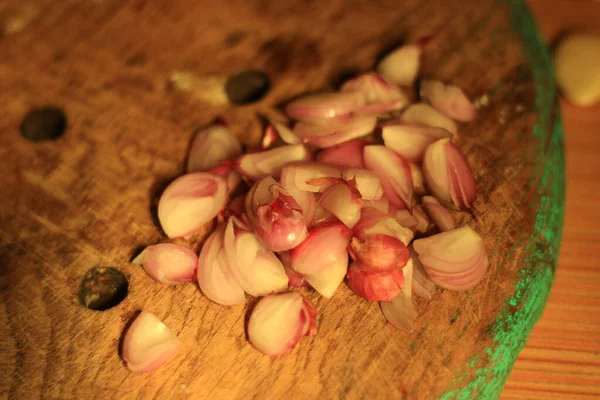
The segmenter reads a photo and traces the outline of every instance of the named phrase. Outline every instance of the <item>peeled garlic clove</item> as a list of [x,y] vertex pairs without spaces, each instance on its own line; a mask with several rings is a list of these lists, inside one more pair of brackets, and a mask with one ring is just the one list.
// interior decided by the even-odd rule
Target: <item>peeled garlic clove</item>
[[206,240],[203,246],[198,259],[198,280],[199,286],[206,297],[215,302],[222,305],[231,305],[240,304],[245,302],[245,294],[242,288],[228,272],[227,258],[225,253],[223,239],[225,229],[225,225],[220,225]]
[[248,338],[252,345],[262,353],[271,356],[276,356],[292,351],[302,336],[316,335],[316,309],[298,292],[289,292],[269,295],[260,300],[252,312],[248,324]]
[[554,63],[557,82],[562,92],[569,102],[577,106],[584,107],[590,106],[600,101],[600,35],[596,35],[585,33],[575,33],[565,37],[557,46],[554,55]]
[[286,145],[269,150],[258,152],[245,154],[238,158],[237,169],[242,175],[251,179],[256,179],[268,176],[273,176],[278,178],[283,167],[290,162],[310,160],[312,154],[302,145]]
[[281,176],[280,180],[282,185],[289,190],[292,187],[299,190],[317,193],[321,193],[329,186],[340,181],[342,176],[342,171],[340,168],[313,162],[296,162],[285,165],[281,171]]
[[170,285],[174,285],[185,282],[195,281],[196,277],[197,263],[198,259],[196,255],[192,250],[180,245],[167,243],[160,244],[149,246],[142,251],[132,262],[142,266],[147,274],[154,280],[160,283]]
[[160,198],[158,206],[158,216],[161,226],[167,235],[171,238],[186,236],[213,219],[224,208],[227,197],[227,184],[222,178],[212,174],[198,172],[185,175],[178,178],[169,185]]
[[349,80],[343,84],[340,90],[342,92],[357,92],[362,94],[365,98],[366,104],[355,112],[360,115],[367,115],[376,116],[384,114],[390,111],[400,109],[408,104],[408,99],[399,87],[389,81],[384,77],[376,73],[371,72],[358,75],[358,76]]
[[[387,272],[404,266],[409,258],[409,253],[405,244],[396,237],[383,234],[364,234],[364,232],[357,232],[351,240],[348,250],[354,261],[360,265],[360,269],[366,272]],[[355,264],[354,268],[358,268]]]
[[409,164],[403,158],[384,146],[378,145],[369,145],[364,148],[364,160],[366,167],[376,173],[380,178],[384,194],[390,203],[397,208],[407,208],[411,211],[412,205],[412,198],[413,188],[412,177]]
[[456,223],[451,213],[432,196],[424,196],[422,199],[423,207],[425,211],[441,232],[452,230],[456,228]]
[[159,319],[153,314],[143,310],[136,318],[127,331],[124,336],[122,349],[123,358],[131,371],[141,373],[153,371],[165,364],[177,354],[181,347],[182,343],[174,333]]
[[362,264],[358,263],[354,263],[349,269],[347,275],[348,285],[353,292],[367,300],[372,301],[390,301],[401,293],[404,282],[403,272],[401,266],[390,271],[374,272],[367,272]]
[[378,200],[382,198],[383,194],[383,190],[379,176],[375,172],[361,168],[347,168],[342,171],[342,178],[348,182],[352,182],[364,200]]
[[382,132],[382,136],[385,146],[401,156],[410,162],[421,162],[428,146],[437,140],[447,138],[452,138],[452,133],[442,128],[434,127],[423,125],[413,125],[396,122],[386,122],[381,125]]
[[306,275],[305,278],[308,283],[312,287],[321,295],[327,298],[331,298],[344,279],[348,269],[348,254],[345,253],[333,263],[322,270],[310,275]]
[[231,160],[239,156],[242,152],[241,144],[236,136],[227,128],[221,124],[217,124],[197,132],[192,143],[188,157],[187,168],[187,172],[197,172],[204,171],[219,166],[222,161]]
[[388,322],[398,330],[409,333],[414,329],[414,325],[417,313],[411,298],[412,284],[413,277],[412,276],[413,272],[412,259],[403,270],[404,278],[405,283],[400,294],[389,301],[380,302],[381,309]]
[[365,99],[363,95],[359,93],[323,93],[304,96],[291,102],[286,106],[285,111],[288,116],[297,120],[311,122],[322,122],[333,118],[338,119],[343,119],[365,104]]
[[455,122],[429,105],[424,103],[418,103],[410,106],[404,111],[401,117],[401,121],[407,124],[425,125],[432,127],[442,128],[449,132],[456,137],[458,129]]
[[470,168],[465,158],[457,147],[447,139],[442,139],[429,146],[426,152],[423,164],[423,170],[426,183],[432,194],[441,202],[451,208],[458,210],[467,210],[472,208],[476,195],[476,191],[475,182]]
[[319,152],[316,157],[316,161],[329,165],[340,167],[359,168],[364,168],[363,159],[363,150],[367,143],[365,140],[355,139],[325,149]]
[[327,188],[320,197],[318,203],[324,209],[329,212],[330,212],[349,228],[352,228],[360,218],[360,212],[362,205],[362,201],[357,190],[351,187],[346,183],[338,183]]
[[476,108],[459,87],[434,80],[423,80],[420,85],[420,94],[421,98],[427,100],[436,109],[448,117],[461,122],[468,122],[472,121],[476,118],[477,114]]
[[411,175],[413,183],[413,191],[415,196],[421,196],[427,193],[425,188],[424,181],[424,176],[421,167],[418,165],[413,163],[409,163],[410,167]]
[[302,141],[308,145],[319,148],[328,148],[372,133],[377,123],[377,118],[369,116],[354,116],[342,121],[334,121],[319,125],[304,122],[300,122],[295,125],[293,131]]
[[291,251],[291,267],[297,272],[304,275],[313,275],[324,270],[346,254],[351,232],[343,223],[339,222],[333,223],[326,223],[310,230],[307,238]]
[[383,58],[377,67],[377,72],[396,84],[403,86],[411,86],[419,72],[422,49],[429,40],[429,38],[425,38],[415,43],[405,45],[398,48]]

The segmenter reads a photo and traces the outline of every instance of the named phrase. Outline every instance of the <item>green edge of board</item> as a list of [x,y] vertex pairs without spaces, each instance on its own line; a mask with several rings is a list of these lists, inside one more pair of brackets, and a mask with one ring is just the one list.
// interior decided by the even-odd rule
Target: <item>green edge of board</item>
[[[559,252],[562,232],[565,196],[565,181],[563,131],[552,64],[548,50],[538,31],[537,25],[525,2],[521,0],[501,0],[509,7],[511,22],[514,30],[521,38],[523,51],[530,62],[536,86],[535,102],[539,116],[532,133],[539,143],[539,159],[533,176],[538,180],[540,202],[533,229],[524,251],[523,269],[518,272],[521,278],[517,284],[515,293],[505,304],[503,310],[496,319],[492,331],[493,344],[480,355],[476,355],[467,366],[467,370],[455,372],[455,381],[462,381],[466,376],[473,377],[464,387],[445,393],[440,400],[495,399],[499,397],[519,353],[524,346],[533,327],[541,315],[547,300],[552,283]],[[482,358],[488,360],[485,366],[480,366]]]

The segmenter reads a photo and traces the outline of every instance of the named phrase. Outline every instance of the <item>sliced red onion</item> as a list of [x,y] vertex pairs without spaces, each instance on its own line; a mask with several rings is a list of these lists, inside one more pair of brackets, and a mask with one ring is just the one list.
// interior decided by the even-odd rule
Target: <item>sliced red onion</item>
[[292,118],[302,121],[317,122],[334,118],[337,119],[346,117],[365,104],[365,99],[363,95],[358,93],[323,93],[319,94],[308,95],[295,100],[288,104],[285,109],[286,114]]
[[407,247],[414,235],[410,229],[403,227],[393,216],[374,208],[370,207],[361,209],[361,217],[360,219],[353,229],[354,232],[364,232],[365,235],[374,234],[380,234],[392,236],[398,239]]
[[261,296],[271,293],[285,290],[288,285],[288,278],[280,261],[273,252],[263,247],[258,238],[244,223],[235,216],[231,216],[228,221],[224,236],[224,247],[227,260],[228,272],[243,289],[247,293],[253,296]]
[[367,143],[365,140],[355,139],[324,149],[317,154],[316,159],[319,162],[330,165],[345,168],[345,167],[352,168],[364,168],[363,159],[363,150]]
[[376,272],[367,272],[360,263],[355,263],[349,269],[347,275],[348,285],[353,292],[367,300],[372,301],[390,301],[401,293],[404,281],[404,277],[401,266],[390,271]]
[[382,59],[377,67],[377,71],[392,82],[402,86],[412,86],[419,70],[422,49],[429,40],[429,38],[424,38],[417,42],[404,45],[396,49]]
[[310,275],[305,276],[306,281],[319,293],[326,298],[331,298],[344,279],[348,269],[348,253],[346,252],[340,256],[337,260],[322,270]]
[[400,209],[405,208],[412,209],[412,201],[413,185],[410,167],[407,161],[386,147],[379,145],[369,145],[364,148],[364,159],[365,165],[379,176],[384,193],[390,204]]
[[377,118],[369,116],[354,116],[342,121],[333,121],[326,124],[318,125],[305,122],[299,122],[294,126],[293,133],[297,136],[305,143],[311,146],[319,148],[328,148],[372,133],[376,125]]
[[250,224],[264,246],[273,251],[285,251],[294,248],[308,236],[307,225],[300,205],[296,201],[285,189],[269,175],[256,182],[252,187],[246,197],[246,211]]
[[417,254],[414,250],[412,243],[408,248],[410,253],[410,258],[413,265],[413,291],[418,295],[426,299],[431,299],[436,288],[436,285],[430,279],[427,273],[418,258]]
[[311,159],[311,153],[302,145],[286,145],[269,150],[258,152],[245,154],[238,158],[237,170],[243,175],[251,179],[256,179],[269,176],[279,177],[281,170],[286,164],[296,161],[306,161]]
[[381,115],[393,110],[397,110],[402,108],[408,104],[408,99],[401,89],[382,76],[376,73],[371,72],[362,74],[345,82],[341,88],[341,92],[357,92],[362,94],[365,98],[367,104],[356,111],[356,114],[376,116]]
[[123,358],[131,371],[141,373],[154,371],[172,359],[180,350],[182,343],[178,337],[159,319],[153,314],[147,311],[142,311],[133,322],[125,334],[122,349]]
[[481,281],[487,269],[488,261],[482,238],[474,231],[469,226],[437,234],[427,238],[416,240],[413,247],[430,278],[436,284],[444,288],[457,291],[471,289]]
[[175,285],[181,283],[195,281],[198,259],[196,255],[192,250],[180,245],[169,243],[163,243],[155,245],[149,246],[142,251],[132,262],[142,266],[148,275],[157,282],[169,285]]
[[291,267],[297,272],[304,275],[313,275],[324,270],[342,257],[347,253],[347,247],[350,239],[351,231],[340,221],[335,223],[326,223],[312,229],[309,233],[308,238],[291,251]]
[[418,103],[410,106],[404,111],[400,120],[408,124],[426,125],[426,126],[442,128],[448,131],[453,135],[456,136],[458,131],[457,125],[454,121],[427,104],[423,103]]
[[419,221],[416,216],[412,214],[406,209],[397,210],[395,214],[397,220],[402,226],[416,232],[416,228],[419,223]]
[[405,244],[397,238],[386,234],[365,234],[364,231],[356,232],[350,243],[348,249],[355,263],[354,268],[359,268],[366,272],[388,272],[403,267],[409,259],[409,252]]
[[422,170],[419,165],[413,163],[409,163],[411,172],[411,175],[413,183],[413,187],[414,195],[421,196],[427,193],[425,187],[424,182],[424,178]]
[[262,353],[271,356],[276,356],[292,351],[302,336],[308,336],[316,334],[316,311],[312,304],[298,292],[289,292],[269,295],[260,300],[252,312],[248,324],[248,338],[252,345]]
[[477,114],[476,108],[460,88],[454,85],[444,84],[443,82],[432,80],[425,80],[420,83],[420,96],[431,103],[434,107],[442,113],[451,118],[459,121],[466,122],[472,121],[476,118]]
[[312,162],[297,162],[285,165],[281,171],[281,184],[286,188],[295,188],[299,190],[317,193],[321,193],[329,186],[340,181],[342,176],[342,170],[336,167],[326,165]]
[[386,147],[392,150],[410,162],[420,162],[423,158],[425,152],[428,146],[437,140],[447,138],[452,138],[452,134],[448,131],[442,128],[419,125],[410,125],[395,121],[382,124],[382,136]]
[[383,194],[383,190],[379,176],[375,172],[361,168],[347,168],[342,171],[342,178],[348,182],[352,182],[364,200],[378,200],[382,198]]
[[432,196],[424,196],[422,199],[423,207],[425,211],[441,232],[448,231],[456,229],[456,223],[454,218],[451,213]]
[[414,329],[414,325],[417,313],[411,298],[413,268],[412,261],[409,261],[403,269],[405,283],[400,294],[388,302],[379,302],[384,315],[390,324],[396,328],[404,332],[409,333]]
[[441,202],[450,208],[458,210],[467,210],[472,208],[476,195],[476,191],[475,182],[470,168],[466,160],[458,148],[447,139],[443,139],[436,142],[429,146],[425,155],[423,166],[424,177],[428,187],[433,195]]
[[362,201],[359,192],[346,183],[342,183],[334,184],[326,189],[320,197],[318,203],[322,208],[331,213],[349,228],[352,228],[360,218],[360,213],[362,206]]
[[160,198],[158,206],[158,216],[161,226],[169,238],[181,237],[190,234],[214,218],[224,208],[227,197],[227,183],[221,178],[213,174],[197,172],[179,177],[168,186]]
[[199,286],[206,297],[215,302],[222,305],[231,305],[240,304],[245,302],[245,294],[242,288],[229,273],[229,269],[225,252],[223,239],[225,230],[225,225],[220,225],[206,240],[204,243],[198,259],[198,271],[197,275]]
[[193,140],[188,157],[187,168],[187,172],[197,172],[204,171],[219,166],[222,161],[231,160],[239,156],[242,152],[241,144],[236,136],[231,131],[221,124],[216,124],[205,129],[198,131]]

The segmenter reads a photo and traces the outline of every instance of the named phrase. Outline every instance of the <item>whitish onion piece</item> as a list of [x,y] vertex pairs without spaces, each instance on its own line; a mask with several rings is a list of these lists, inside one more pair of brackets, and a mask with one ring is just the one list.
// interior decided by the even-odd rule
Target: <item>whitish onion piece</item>
[[312,304],[299,293],[295,292],[288,292],[269,295],[260,300],[252,312],[248,324],[248,338],[252,345],[262,353],[271,356],[276,356],[292,351],[302,336],[310,336],[316,334],[316,311]]
[[403,270],[405,283],[400,294],[388,302],[380,302],[381,309],[388,322],[397,329],[409,333],[414,329],[414,325],[417,313],[411,298],[413,268],[412,259]]
[[350,182],[354,185],[364,200],[378,200],[382,198],[383,194],[383,190],[379,176],[375,172],[361,168],[347,168],[342,171],[342,177],[345,181]]
[[415,252],[412,243],[409,247],[410,257],[413,267],[413,292],[418,295],[426,299],[431,299],[436,288],[436,284],[432,282],[424,268],[419,260],[417,253]]
[[445,115],[455,120],[466,122],[472,121],[476,118],[477,114],[476,108],[459,87],[434,80],[425,80],[420,83],[420,94],[421,98],[427,100],[432,106]]
[[242,153],[241,145],[237,137],[228,129],[224,125],[217,124],[197,132],[192,142],[188,157],[187,168],[187,172],[198,172],[207,170],[218,166],[223,161],[235,159]]
[[359,263],[354,263],[349,269],[347,276],[348,285],[353,292],[367,300],[372,301],[390,301],[401,293],[404,282],[404,277],[401,266],[391,271],[373,272],[367,272],[363,266]]
[[422,199],[423,207],[425,211],[429,217],[435,224],[441,232],[452,230],[456,228],[456,223],[454,218],[451,213],[432,196],[424,196]]
[[318,203],[324,209],[332,214],[348,227],[352,228],[360,218],[360,211],[362,207],[362,201],[359,192],[346,183],[342,182],[333,185],[327,188],[320,197]]
[[322,270],[311,275],[305,275],[306,280],[318,293],[327,298],[331,298],[343,281],[348,269],[348,255],[347,253],[341,254],[338,259]]
[[437,140],[447,138],[452,138],[452,134],[448,131],[442,128],[419,125],[411,125],[398,122],[387,122],[381,125],[383,139],[386,147],[392,150],[410,162],[420,162],[423,158],[425,152],[428,146]]
[[251,179],[256,179],[268,176],[273,176],[278,178],[283,167],[290,162],[311,160],[311,153],[302,145],[286,145],[269,150],[258,152],[245,154],[238,158],[237,169],[243,175]]
[[133,322],[125,334],[122,349],[123,358],[131,371],[141,373],[153,371],[165,364],[175,356],[180,350],[182,343],[178,337],[159,319],[153,314],[147,311],[142,311]]
[[410,106],[404,111],[400,120],[407,124],[426,125],[426,126],[442,128],[448,131],[455,136],[457,135],[458,129],[455,122],[429,105],[424,103],[418,103]]
[[174,285],[185,282],[195,281],[198,259],[196,255],[192,250],[180,245],[168,243],[162,243],[155,245],[149,246],[142,251],[132,262],[142,266],[147,274],[154,280],[160,283],[170,285]]
[[334,223],[326,223],[310,230],[307,238],[295,248],[291,252],[291,267],[297,272],[304,275],[313,275],[324,270],[342,257],[346,256],[348,246],[351,234],[351,230],[339,221]]
[[263,245],[268,249],[275,251],[286,251],[296,246],[305,239],[308,233],[306,222],[301,207],[291,195],[277,182],[270,175],[256,182],[246,196],[246,214],[252,227]]
[[376,73],[371,72],[358,75],[358,76],[349,80],[342,85],[341,92],[358,92],[365,96],[366,105],[356,111],[356,114],[375,116],[381,115],[393,110],[397,110],[402,108],[408,104],[408,99],[401,89],[382,76]]
[[355,139],[325,149],[319,152],[316,157],[316,161],[330,165],[345,168],[364,168],[363,157],[363,150],[367,143],[365,140]]
[[448,207],[457,210],[467,210],[472,208],[476,195],[476,190],[475,183],[472,172],[465,158],[457,147],[447,139],[443,139],[436,142],[428,147],[425,156],[423,164],[423,169],[425,180],[430,191],[438,200]]
[[416,216],[412,214],[406,209],[404,209],[395,211],[395,215],[396,219],[402,226],[416,232],[416,228],[419,223],[419,221]]
[[285,108],[286,114],[292,118],[302,121],[315,122],[332,119],[343,119],[365,104],[365,99],[363,95],[359,93],[322,93],[304,96],[289,103]]
[[287,189],[291,188],[316,193],[321,193],[329,186],[340,181],[342,177],[342,171],[340,168],[313,162],[296,162],[285,165],[281,171],[281,184]]
[[328,148],[372,133],[377,123],[377,118],[369,116],[354,116],[341,121],[332,121],[325,124],[314,124],[303,122],[299,122],[294,126],[293,133],[297,136],[305,143],[311,146],[319,148]]
[[190,234],[214,218],[224,208],[227,197],[227,184],[222,178],[212,174],[198,172],[184,175],[178,178],[169,185],[161,196],[158,206],[158,216],[161,226],[169,238],[181,237]]
[[407,44],[396,49],[383,58],[377,66],[377,71],[393,83],[403,86],[411,86],[413,83],[419,71],[420,65],[420,61],[422,50],[426,43],[431,39],[427,37],[415,43]]
[[432,281],[439,286],[448,289],[458,291],[471,289],[481,281],[487,269],[488,261],[482,238],[474,231],[469,226],[437,234],[427,238],[416,240],[414,244],[414,249],[419,256],[420,260]]
[[415,196],[421,196],[427,193],[425,188],[423,172],[420,166],[414,163],[409,163],[410,167],[413,184],[413,191]]
[[388,214],[378,209],[370,207],[364,207],[361,211],[361,217],[360,219],[353,229],[353,232],[361,232],[366,235],[373,234],[382,234],[391,236],[399,239],[406,247],[413,238],[414,234],[410,229],[404,227],[396,220],[394,216]]
[[364,159],[365,165],[379,176],[384,193],[390,204],[400,209],[407,208],[411,211],[412,207],[413,185],[410,167],[407,161],[386,147],[379,145],[369,145],[364,148]]
[[220,225],[206,240],[204,243],[198,259],[198,272],[197,274],[199,287],[206,297],[215,302],[222,305],[231,305],[240,304],[245,302],[245,294],[242,288],[229,273],[228,261],[225,252],[223,238],[225,230],[225,225]]
[[270,293],[282,291],[288,287],[288,279],[281,262],[272,251],[265,248],[260,242],[256,234],[251,231],[244,223],[235,216],[231,216],[227,223],[224,236],[224,247],[227,260],[228,272],[243,289],[247,293],[253,296],[263,296]]
[[409,252],[405,244],[399,239],[393,236],[382,234],[365,234],[364,231],[358,231],[352,238],[348,249],[355,263],[354,268],[359,268],[366,272],[388,272],[404,266],[409,258]]

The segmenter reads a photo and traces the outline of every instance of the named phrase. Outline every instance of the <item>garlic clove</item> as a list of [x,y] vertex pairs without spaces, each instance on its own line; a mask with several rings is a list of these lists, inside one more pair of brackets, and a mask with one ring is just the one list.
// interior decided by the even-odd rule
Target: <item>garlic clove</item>
[[196,275],[198,258],[192,250],[180,245],[169,243],[163,243],[155,245],[149,246],[142,251],[132,262],[142,266],[148,275],[157,282],[169,285],[175,285],[181,283],[195,281]]
[[252,312],[248,324],[248,338],[252,345],[262,353],[271,356],[277,356],[293,350],[302,336],[316,335],[316,309],[298,292],[288,292],[269,295],[260,300]]
[[299,190],[317,193],[321,193],[329,186],[340,181],[342,176],[342,171],[340,168],[313,162],[294,162],[286,165],[282,168],[280,181],[283,186],[288,189],[292,187]]
[[264,151],[245,154],[238,158],[237,166],[237,170],[244,176],[251,179],[256,179],[269,176],[279,177],[281,170],[286,164],[296,161],[306,161],[311,159],[312,155],[303,145],[287,145]]
[[351,233],[350,229],[340,222],[324,223],[315,228],[311,229],[307,238],[291,251],[291,267],[297,272],[304,275],[313,275],[324,270],[342,257],[346,255]]
[[141,373],[153,371],[165,364],[177,354],[181,347],[182,343],[176,335],[159,319],[153,314],[147,311],[142,311],[136,318],[127,331],[124,336],[122,349],[123,358],[131,371]]
[[227,197],[227,184],[221,177],[207,173],[196,172],[179,177],[169,185],[160,198],[158,206],[158,216],[161,226],[167,235],[171,238],[186,236],[213,219],[224,208]]
[[384,146],[378,145],[369,145],[364,148],[364,161],[367,168],[376,173],[380,178],[384,194],[390,203],[394,206],[400,209],[405,208],[412,209],[412,198],[413,188],[412,177],[409,164],[403,158]]
[[454,218],[450,212],[432,196],[424,196],[422,199],[423,207],[425,211],[441,232],[447,231],[451,230],[456,229],[456,223]]
[[423,125],[412,125],[394,121],[381,124],[382,136],[385,146],[409,161],[414,163],[422,161],[425,152],[428,146],[437,140],[447,138],[452,138],[452,133],[442,128]]
[[368,272],[362,264],[356,262],[349,268],[347,276],[348,285],[353,292],[367,300],[372,301],[390,301],[401,293],[404,282],[404,276],[401,267],[388,271],[372,272]]
[[322,270],[310,275],[305,275],[306,280],[318,293],[327,298],[331,298],[343,281],[348,269],[348,253],[346,253],[341,255],[337,260]]
[[196,133],[191,145],[188,157],[187,168],[187,173],[204,171],[219,166],[222,161],[232,160],[242,154],[242,148],[239,140],[228,128],[220,124],[215,124]]
[[293,133],[308,145],[319,148],[327,148],[341,144],[354,139],[360,138],[373,132],[377,122],[377,118],[369,116],[354,116],[342,121],[333,121],[320,125],[303,122],[299,122],[294,126]]
[[323,209],[331,213],[349,228],[352,228],[360,218],[360,213],[362,206],[362,201],[359,192],[346,183],[338,183],[327,188],[320,197],[318,203]]
[[434,80],[425,80],[420,83],[420,94],[421,98],[427,100],[436,109],[448,117],[461,122],[468,122],[472,121],[476,118],[477,114],[476,108],[459,87]]
[[393,110],[397,110],[402,108],[408,104],[408,99],[401,89],[377,73],[369,72],[357,76],[345,82],[340,89],[341,92],[359,92],[365,97],[366,105],[358,109],[356,113],[360,115],[369,115],[376,116],[381,115]]
[[407,124],[420,125],[425,125],[431,127],[443,128],[455,136],[458,134],[458,129],[455,122],[429,105],[424,103],[417,103],[408,107],[403,113],[401,117],[401,121]]
[[321,93],[301,97],[289,103],[285,108],[286,114],[292,118],[302,121],[315,122],[321,122],[333,119],[343,119],[365,104],[365,99],[363,95],[359,93]]
[[352,182],[364,200],[378,200],[382,198],[383,194],[383,189],[380,178],[375,172],[361,168],[347,168],[342,171],[342,178],[348,182]]
[[359,139],[355,139],[321,150],[316,157],[316,161],[329,165],[345,168],[345,167],[354,168],[364,168],[363,157],[363,150],[367,143],[365,140]]

